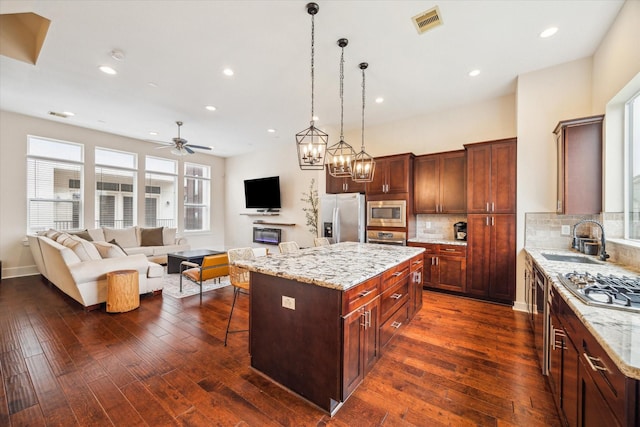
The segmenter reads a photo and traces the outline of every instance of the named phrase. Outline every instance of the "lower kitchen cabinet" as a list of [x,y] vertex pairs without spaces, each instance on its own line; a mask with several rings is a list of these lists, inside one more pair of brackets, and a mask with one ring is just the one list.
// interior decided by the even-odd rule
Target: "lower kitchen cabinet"
[[343,318],[344,342],[343,373],[343,400],[355,390],[378,359],[380,350],[379,336],[379,324],[378,324],[380,305],[379,297],[376,298]]
[[424,258],[424,265],[423,284],[425,287],[465,293],[466,289],[466,246],[462,245],[456,245],[434,244],[410,242],[410,246],[425,247]]
[[424,260],[425,259],[421,256],[412,259],[410,267],[410,283],[409,314],[409,318],[411,318],[422,308],[423,286]]
[[472,295],[504,303],[512,304],[515,297],[516,259],[516,216],[512,214],[472,214],[467,216],[467,267],[466,292]]

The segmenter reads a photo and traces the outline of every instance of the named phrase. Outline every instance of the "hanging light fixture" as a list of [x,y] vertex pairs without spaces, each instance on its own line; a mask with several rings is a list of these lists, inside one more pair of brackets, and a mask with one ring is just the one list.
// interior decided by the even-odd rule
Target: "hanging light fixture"
[[298,158],[300,169],[305,170],[320,170],[324,169],[324,160],[327,146],[328,134],[315,127],[314,122],[314,16],[319,12],[319,7],[315,2],[306,4],[307,11],[311,16],[311,116],[310,127],[296,134]]
[[340,132],[340,138],[339,142],[329,147],[326,152],[327,167],[331,176],[338,177],[352,177],[352,162],[356,154],[355,150],[348,144],[344,140],[343,130],[344,112],[344,49],[348,44],[347,38],[340,38],[337,43],[341,48],[340,71],[340,94],[341,114],[340,121],[341,125]]
[[361,150],[354,158],[352,168],[352,179],[356,182],[370,182],[373,180],[375,168],[375,162],[374,158],[365,152],[364,123],[365,101],[365,71],[368,67],[367,63],[364,62],[359,64],[359,67],[362,71],[362,132],[361,130],[362,140]]

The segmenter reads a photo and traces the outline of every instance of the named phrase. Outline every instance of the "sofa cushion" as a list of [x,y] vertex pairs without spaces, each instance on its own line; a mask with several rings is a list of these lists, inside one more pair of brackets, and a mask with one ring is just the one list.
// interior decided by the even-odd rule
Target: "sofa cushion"
[[164,267],[161,265],[151,262],[149,262],[148,265],[147,277],[150,278],[159,277],[163,277],[164,273]]
[[87,229],[79,231],[72,232],[68,233],[73,236],[77,236],[87,241],[93,241],[93,239]]
[[154,247],[148,246],[140,246],[138,247],[127,248],[125,252],[129,255],[138,254],[144,254],[145,256],[149,256],[153,255],[154,251]]
[[62,232],[55,238],[55,241],[60,244],[63,245],[66,240],[70,239],[71,236],[69,234]]
[[65,241],[64,245],[68,247],[74,251],[81,261],[96,260],[102,259],[101,255],[97,249],[92,243],[77,236],[72,236]]
[[91,237],[93,241],[106,241],[103,229],[101,228],[96,228],[94,229],[88,229],[86,230],[87,232]]
[[59,231],[54,229],[50,229],[46,231],[44,235],[49,238],[53,240],[56,240],[59,235],[63,233]]
[[109,242],[114,240],[123,248],[133,247],[140,246],[137,238],[136,231],[136,227],[131,227],[123,229],[118,229],[103,227],[105,237],[105,241]]
[[141,228],[141,239],[140,246],[163,246],[163,227],[158,228]]
[[93,245],[95,246],[102,258],[108,258],[127,257],[126,253],[118,246],[107,242],[95,241],[94,240]]
[[164,227],[163,230],[163,245],[172,245],[176,243],[176,235],[177,229],[175,228]]

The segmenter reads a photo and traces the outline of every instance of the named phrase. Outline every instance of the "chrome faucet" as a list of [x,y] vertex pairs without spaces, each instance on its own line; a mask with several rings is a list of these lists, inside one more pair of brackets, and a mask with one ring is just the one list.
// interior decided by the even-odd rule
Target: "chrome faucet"
[[610,256],[606,253],[605,244],[605,233],[603,224],[598,221],[589,219],[585,219],[580,221],[573,226],[573,242],[572,247],[575,249],[579,249],[578,240],[576,234],[576,230],[579,225],[586,223],[591,223],[595,224],[600,227],[601,231],[601,244],[599,253],[599,257],[602,261],[606,261]]

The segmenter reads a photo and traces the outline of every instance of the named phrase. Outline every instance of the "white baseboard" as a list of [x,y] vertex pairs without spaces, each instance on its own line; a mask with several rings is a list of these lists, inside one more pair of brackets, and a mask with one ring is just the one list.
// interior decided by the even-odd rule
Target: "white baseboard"
[[522,302],[516,301],[513,306],[513,310],[525,312],[529,313],[528,312],[528,308],[526,303]]
[[36,266],[32,265],[33,266],[26,266],[7,268],[3,268],[1,272],[0,272],[2,279],[7,279],[11,278],[27,276],[36,275],[40,274]]

